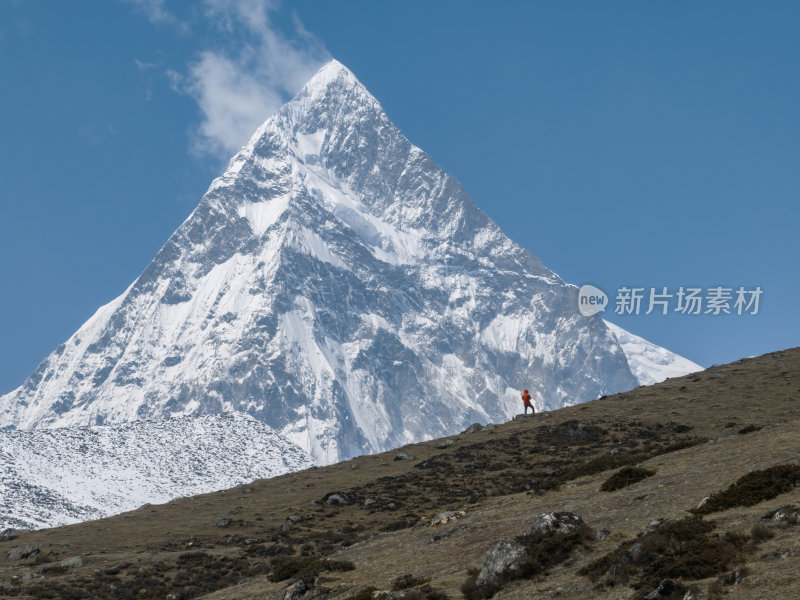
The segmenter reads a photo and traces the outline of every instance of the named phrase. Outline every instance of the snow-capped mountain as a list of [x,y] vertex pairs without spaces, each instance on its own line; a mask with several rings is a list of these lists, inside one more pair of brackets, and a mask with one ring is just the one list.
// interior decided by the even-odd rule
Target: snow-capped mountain
[[175,498],[209,492],[310,467],[315,464],[311,457],[263,423],[243,414],[227,414],[138,422],[116,425],[0,432],[0,531],[9,528],[25,529],[56,526],[104,517],[136,508],[146,503],[163,503]]
[[246,413],[270,425],[323,463],[453,433],[473,422],[502,421],[519,412],[521,388],[530,388],[538,410],[557,408],[637,386],[625,353],[600,316],[584,317],[577,312],[577,288],[566,284],[529,252],[510,240],[476,205],[464,189],[392,124],[379,104],[345,66],[331,60],[285,106],[259,128],[145,270],[122,295],[97,311],[68,341],[57,348],[18,389],[0,399],[0,427],[24,429],[112,423],[231,411]]
[[640,385],[648,385],[660,382],[670,377],[678,377],[694,372],[703,370],[702,366],[633,334],[610,322],[605,321],[606,325],[612,332],[624,351],[632,372],[637,379]]

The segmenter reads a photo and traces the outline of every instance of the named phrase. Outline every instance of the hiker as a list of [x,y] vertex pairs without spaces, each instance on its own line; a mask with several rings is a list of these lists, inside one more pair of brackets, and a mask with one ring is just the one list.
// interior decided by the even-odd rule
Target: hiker
[[531,402],[531,397],[527,389],[524,389],[523,393],[521,397],[524,405],[524,414],[527,414],[527,409],[530,408],[531,410],[531,414],[535,414],[535,410]]

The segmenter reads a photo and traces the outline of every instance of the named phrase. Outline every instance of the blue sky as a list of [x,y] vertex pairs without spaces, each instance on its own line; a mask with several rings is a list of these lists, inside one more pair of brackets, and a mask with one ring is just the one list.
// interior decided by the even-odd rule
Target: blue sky
[[594,283],[613,297],[620,286],[763,288],[759,315],[609,315],[620,326],[707,366],[799,344],[800,320],[797,316],[800,203],[800,83],[797,3],[691,2],[376,2],[366,1],[266,3],[255,0],[0,1],[0,394],[16,387],[56,345],[67,339],[97,308],[122,292],[141,272],[176,227],[186,218],[234,150],[327,56],[339,59],[370,89],[403,132],[462,182],[481,208],[515,239],[570,283]]

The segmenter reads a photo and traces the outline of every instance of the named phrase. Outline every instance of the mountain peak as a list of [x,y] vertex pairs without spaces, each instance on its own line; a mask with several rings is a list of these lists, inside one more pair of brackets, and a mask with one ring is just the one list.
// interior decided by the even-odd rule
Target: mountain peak
[[326,95],[330,87],[335,84],[339,87],[351,88],[356,87],[364,87],[350,70],[344,65],[336,59],[331,59],[316,72],[303,87],[298,96],[317,96],[321,94]]

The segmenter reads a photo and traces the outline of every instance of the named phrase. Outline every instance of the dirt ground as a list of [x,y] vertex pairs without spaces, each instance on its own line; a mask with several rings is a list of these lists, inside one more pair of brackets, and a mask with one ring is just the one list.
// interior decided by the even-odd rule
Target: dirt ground
[[[530,577],[510,581],[493,596],[498,599],[559,598],[636,598],[651,590],[634,589],[635,581],[611,583],[579,574],[579,570],[636,538],[642,528],[655,519],[683,519],[708,496],[721,492],[747,473],[783,464],[800,465],[800,349],[792,349],[724,365],[595,401],[385,453],[256,482],[233,489],[152,506],[107,519],[24,534],[16,539],[0,542],[0,598],[201,598],[230,600],[282,598],[285,590],[299,577],[311,588],[302,598],[349,598],[370,587],[375,598],[390,590],[398,576],[410,574],[430,587],[414,586],[419,598],[435,598],[432,591],[457,599],[470,569],[479,569],[488,550],[498,542],[519,537],[539,513],[567,511],[577,514],[595,531],[606,530],[607,535],[572,553],[566,561],[546,567]],[[772,537],[743,545],[741,555],[722,572],[700,579],[681,579],[697,598],[800,598],[800,524],[768,528]],[[796,487],[750,507],[736,507],[704,516],[715,526],[713,535],[748,537],[767,512],[788,505],[800,506],[800,488]],[[613,492],[600,491],[601,483],[627,463],[656,471],[653,476]],[[289,558],[305,559],[307,570],[274,582]],[[24,560],[8,560],[7,553],[23,543],[39,547],[39,554]],[[464,511],[446,524],[432,525],[431,518],[442,511]],[[64,559],[81,559],[62,567]]]

